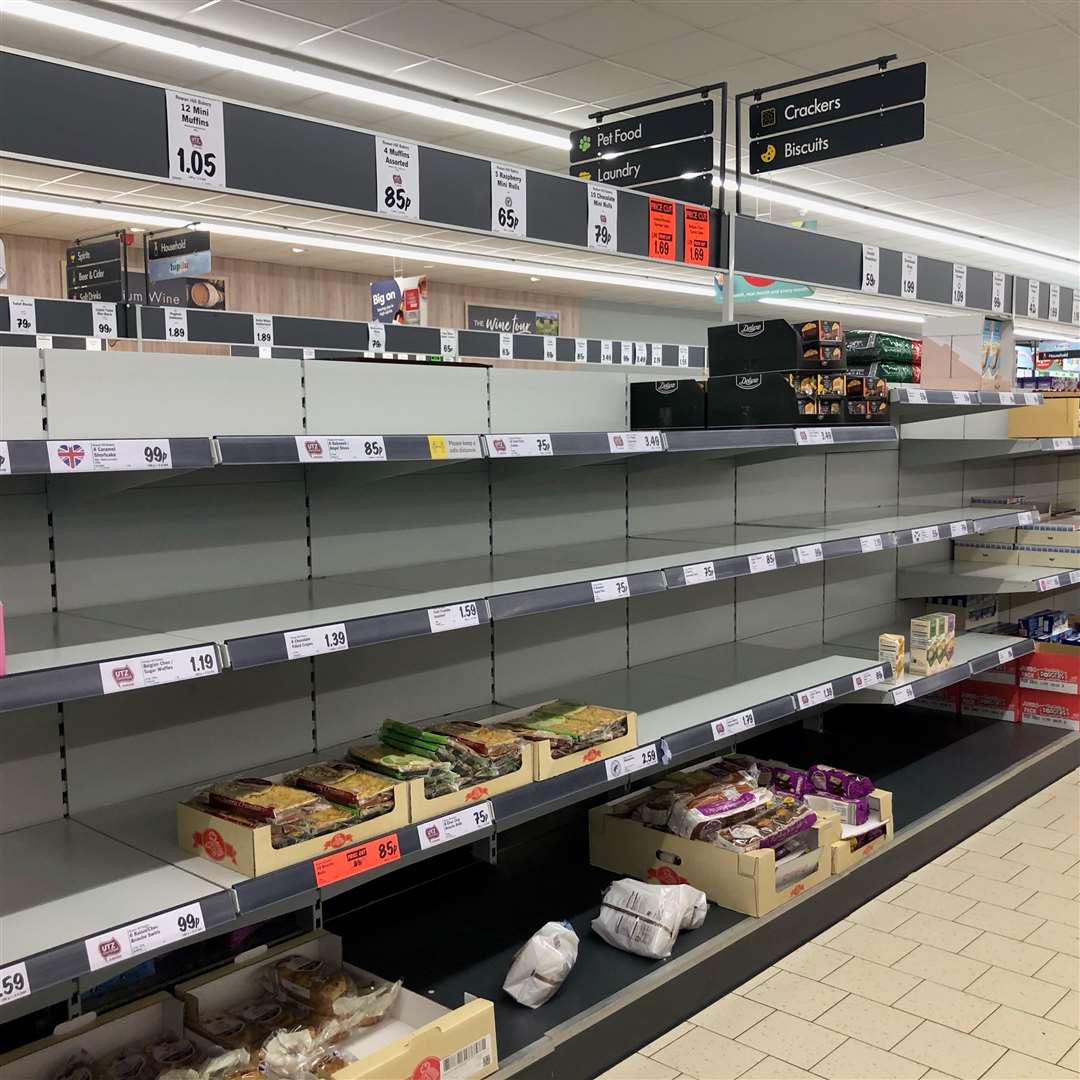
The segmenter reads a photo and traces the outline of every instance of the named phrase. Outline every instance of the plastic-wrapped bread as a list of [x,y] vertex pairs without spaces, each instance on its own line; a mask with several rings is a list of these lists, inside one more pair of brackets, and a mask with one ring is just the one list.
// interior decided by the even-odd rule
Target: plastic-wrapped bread
[[515,955],[502,988],[518,1002],[531,1008],[536,1008],[550,999],[564,982],[577,960],[579,939],[569,922],[546,922]]
[[742,851],[777,847],[815,824],[817,817],[804,801],[792,796],[783,796],[767,808],[746,819],[714,831],[709,836],[710,842],[731,850]]
[[290,785],[314,792],[333,803],[347,805],[369,812],[365,816],[375,816],[393,809],[394,801],[394,782],[386,777],[373,772],[368,772],[349,762],[335,761],[312,763],[292,773],[286,779]]
[[612,882],[605,891],[599,914],[592,924],[593,930],[610,945],[649,958],[662,959],[669,956],[680,931],[699,928],[704,921],[707,911],[707,901],[704,893],[687,884],[671,885],[646,884],[629,878]]
[[205,792],[208,803],[213,807],[259,821],[282,822],[295,818],[303,807],[316,801],[318,796],[313,793],[259,778],[240,778],[215,784]]
[[833,767],[819,764],[811,767],[808,771],[808,776],[813,788],[824,794],[850,799],[867,797],[875,787],[870,779],[862,775]]

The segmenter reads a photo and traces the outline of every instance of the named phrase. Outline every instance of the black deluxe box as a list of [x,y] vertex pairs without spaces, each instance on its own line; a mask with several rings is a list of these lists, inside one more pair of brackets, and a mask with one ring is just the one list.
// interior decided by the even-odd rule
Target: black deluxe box
[[705,427],[706,413],[706,386],[704,382],[696,379],[663,380],[632,382],[630,386],[630,401],[631,429],[638,430],[701,429]]
[[708,351],[710,376],[801,370],[818,370],[841,369],[846,365],[845,352],[842,343],[826,344],[817,340],[805,341],[798,330],[783,319],[768,319],[710,327],[708,333]]
[[810,425],[817,422],[817,417],[800,415],[799,401],[786,373],[765,372],[711,377],[708,381],[708,396],[707,419],[709,428]]

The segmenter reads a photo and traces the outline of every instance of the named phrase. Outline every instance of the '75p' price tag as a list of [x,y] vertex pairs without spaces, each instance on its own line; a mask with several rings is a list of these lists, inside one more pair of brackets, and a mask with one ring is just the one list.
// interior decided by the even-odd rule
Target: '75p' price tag
[[626,598],[630,593],[627,577],[623,576],[614,578],[599,580],[590,582],[591,589],[594,603],[598,603]]
[[0,1007],[30,995],[31,990],[25,962],[21,962],[0,969]]
[[689,586],[716,581],[716,575],[714,563],[710,561],[702,563],[683,566],[684,583]]
[[604,763],[608,780],[615,780],[640,770],[657,765],[659,761],[659,757],[656,744],[652,743],[635,749],[613,758],[609,759]]
[[427,612],[431,633],[437,633],[479,625],[479,610],[477,601],[468,601],[463,603],[431,608]]
[[422,849],[428,849],[491,826],[494,819],[491,801],[485,801],[433,820],[425,822],[417,826],[418,839]]
[[201,904],[193,903],[135,923],[86,939],[84,943],[90,968],[94,970],[147,953],[179,940],[199,934],[205,930]]

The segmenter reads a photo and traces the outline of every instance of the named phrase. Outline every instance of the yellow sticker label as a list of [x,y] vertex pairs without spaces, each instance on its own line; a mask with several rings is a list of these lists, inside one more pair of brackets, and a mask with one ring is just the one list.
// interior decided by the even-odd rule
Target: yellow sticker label
[[449,455],[445,437],[438,435],[428,435],[429,452],[431,459],[446,459]]

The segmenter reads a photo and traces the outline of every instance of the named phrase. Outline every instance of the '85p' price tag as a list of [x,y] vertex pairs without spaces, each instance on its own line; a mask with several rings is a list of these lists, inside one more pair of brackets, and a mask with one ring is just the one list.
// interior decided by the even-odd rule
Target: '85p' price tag
[[398,860],[401,856],[398,834],[393,833],[315,860],[312,864],[317,887],[323,887]]
[[772,571],[777,569],[777,561],[775,551],[769,551],[748,556],[749,569],[751,574]]
[[608,780],[615,780],[638,771],[657,765],[659,760],[657,745],[653,743],[645,746],[638,747],[623,754],[605,761],[605,768]]

